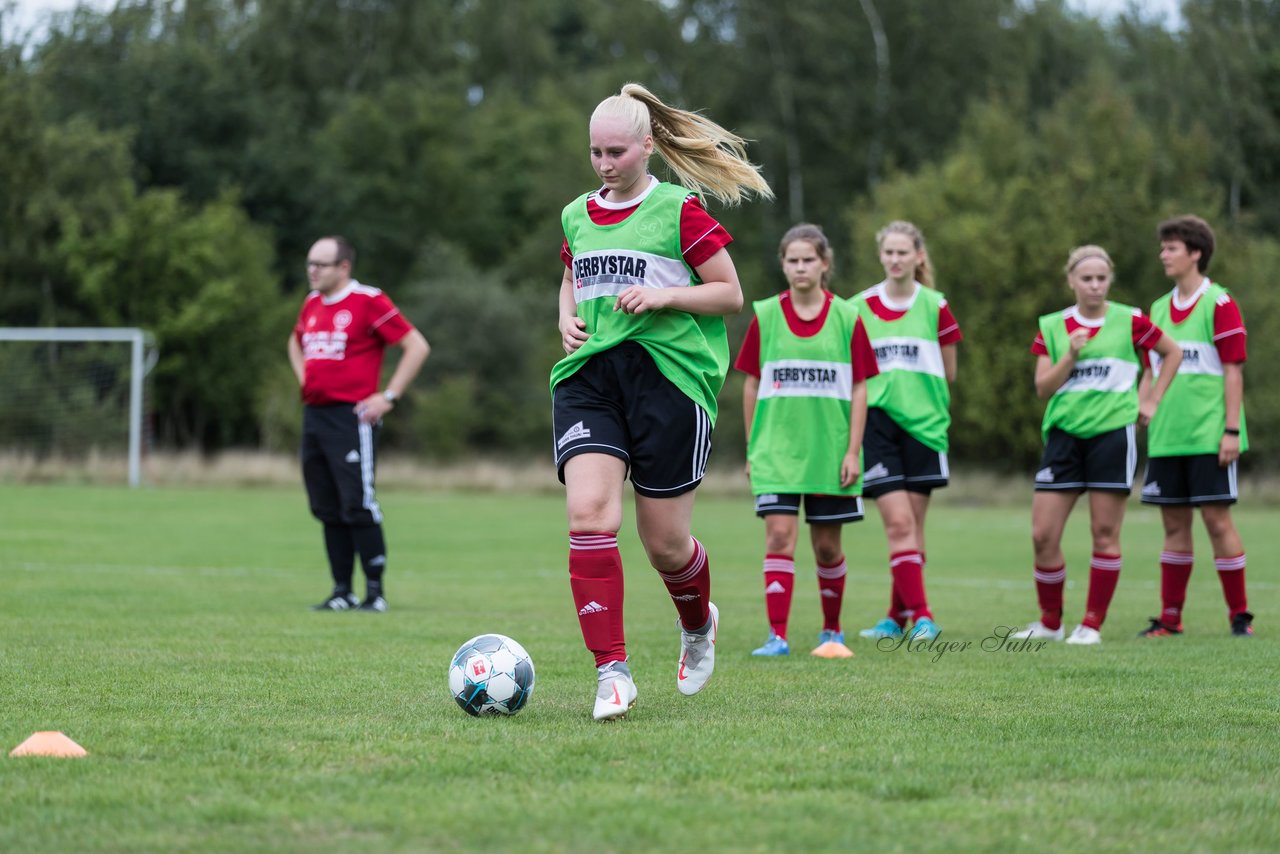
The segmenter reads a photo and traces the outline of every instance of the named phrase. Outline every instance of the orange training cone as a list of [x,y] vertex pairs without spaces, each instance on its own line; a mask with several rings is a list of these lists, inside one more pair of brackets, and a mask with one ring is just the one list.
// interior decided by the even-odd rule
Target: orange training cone
[[43,731],[34,733],[9,753],[10,757],[25,756],[82,757],[89,755],[86,750],[74,741],[59,731]]
[[854,657],[854,652],[844,644],[837,641],[828,641],[813,650],[811,655],[824,658],[849,658]]

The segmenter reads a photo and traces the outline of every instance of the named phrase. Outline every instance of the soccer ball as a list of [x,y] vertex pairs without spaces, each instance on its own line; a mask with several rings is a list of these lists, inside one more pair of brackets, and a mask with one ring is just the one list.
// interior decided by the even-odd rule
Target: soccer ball
[[483,634],[468,640],[459,647],[452,660],[448,675],[449,688],[456,702],[464,711],[473,716],[490,715],[514,715],[526,705],[533,692],[535,681],[534,663],[523,647],[511,638],[498,634]]

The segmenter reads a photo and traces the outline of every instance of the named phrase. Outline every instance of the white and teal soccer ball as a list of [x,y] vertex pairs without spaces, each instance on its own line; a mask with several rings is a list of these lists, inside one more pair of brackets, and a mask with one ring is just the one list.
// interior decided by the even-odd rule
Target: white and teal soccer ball
[[526,705],[534,691],[535,675],[533,663],[528,653],[517,641],[500,634],[482,634],[463,643],[456,652],[451,663],[448,676],[449,688],[456,702],[464,711],[473,716],[492,715],[514,715]]

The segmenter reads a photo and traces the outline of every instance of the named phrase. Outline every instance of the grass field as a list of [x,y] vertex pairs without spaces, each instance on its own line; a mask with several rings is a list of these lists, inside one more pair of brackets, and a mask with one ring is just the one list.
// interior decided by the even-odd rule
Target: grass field
[[[694,527],[709,549],[722,624],[715,679],[700,696],[683,698],[673,686],[678,644],[671,603],[645,563],[629,520],[621,536],[628,573],[627,623],[640,701],[627,720],[604,725],[589,720],[595,674],[581,642],[566,579],[563,510],[560,496],[385,493],[390,562],[387,615],[312,613],[306,607],[328,592],[319,528],[307,515],[302,490],[0,486],[0,744],[6,753],[35,730],[61,730],[88,749],[88,759],[0,758],[0,851],[633,850],[1268,850],[1280,844],[1277,782],[1280,778],[1280,583],[1274,574],[1280,543],[1274,508],[1240,507],[1237,517],[1249,552],[1255,638],[1231,638],[1202,530],[1182,638],[1146,642],[1133,636],[1158,609],[1159,515],[1132,502],[1124,537],[1127,562],[1099,649],[1052,645],[1038,652],[981,649],[995,628],[1038,616],[1030,574],[1027,506],[934,508],[930,526],[930,597],[946,640],[971,647],[884,651],[858,640],[852,661],[823,661],[804,654],[820,615],[813,576],[801,573],[793,609],[791,659],[754,661],[748,654],[765,636],[760,573],[762,531],[746,499],[703,496]],[[529,649],[538,670],[536,693],[526,711],[511,719],[471,719],[448,696],[445,670],[458,643],[484,630],[511,634]],[[880,618],[889,593],[883,540],[875,514],[845,534],[850,567],[844,626],[851,632]],[[1088,528],[1082,511],[1068,528],[1068,619],[1080,619],[1087,576]]]

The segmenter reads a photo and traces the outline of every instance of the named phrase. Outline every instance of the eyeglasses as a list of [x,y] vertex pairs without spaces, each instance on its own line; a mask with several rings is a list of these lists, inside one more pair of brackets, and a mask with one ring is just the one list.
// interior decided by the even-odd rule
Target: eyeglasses
[[338,266],[341,262],[340,261],[330,262],[325,262],[308,260],[306,263],[306,269],[321,269]]

